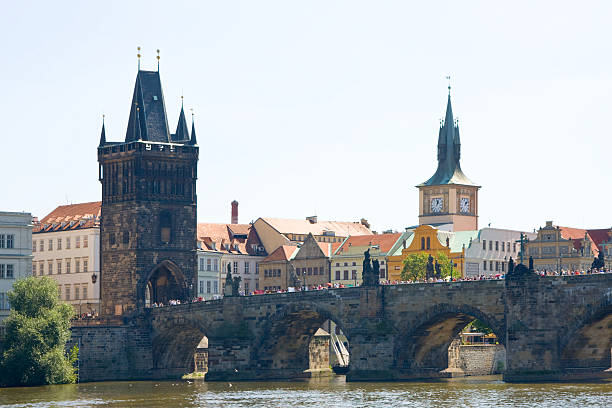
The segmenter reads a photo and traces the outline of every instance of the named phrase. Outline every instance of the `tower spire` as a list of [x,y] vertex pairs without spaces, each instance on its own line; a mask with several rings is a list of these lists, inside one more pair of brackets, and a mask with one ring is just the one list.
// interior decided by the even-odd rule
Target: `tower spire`
[[195,133],[194,114],[193,109],[191,109],[192,121],[191,138],[189,142],[190,145],[197,145],[196,132]]
[[106,144],[105,129],[105,115],[103,114],[102,116],[103,122],[100,139],[99,146],[100,147],[104,146]]

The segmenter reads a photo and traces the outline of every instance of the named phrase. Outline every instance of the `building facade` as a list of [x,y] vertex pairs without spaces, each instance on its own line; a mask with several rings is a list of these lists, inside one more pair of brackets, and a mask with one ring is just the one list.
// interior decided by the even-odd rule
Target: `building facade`
[[100,226],[101,202],[83,203],[59,206],[34,226],[31,243],[33,256],[32,271],[33,276],[49,276],[57,282],[60,299],[73,306],[75,313],[80,315],[84,313],[95,314],[100,312]]
[[265,218],[258,218],[253,224],[263,245],[268,253],[272,253],[279,247],[283,245],[295,245],[303,243],[308,235],[312,234],[314,238],[317,242],[339,244],[347,237],[351,235],[372,235],[369,224],[364,218],[358,222],[328,221],[320,221],[316,215],[303,220],[297,219]]
[[419,225],[430,225],[454,231],[478,230],[478,191],[480,187],[471,181],[462,171],[460,165],[460,158],[461,148],[458,123],[454,121],[451,104],[450,86],[445,118],[440,127],[437,150],[438,167],[434,175],[425,182],[417,186],[419,190]]
[[220,283],[222,258],[223,252],[209,249],[200,242],[199,241],[198,258],[198,282],[197,297],[206,300],[217,299],[222,297],[222,292]]
[[16,280],[31,276],[32,260],[32,217],[30,213],[0,211],[0,326],[2,322],[9,314],[10,310],[10,305],[7,293],[11,291]]
[[125,138],[124,142],[108,142],[103,124],[98,150],[99,176],[102,193],[100,242],[101,248],[101,313],[106,316],[118,316],[155,303],[167,304],[171,300],[187,300],[195,296],[198,282],[197,271],[197,253],[196,184],[199,149],[197,145],[194,123],[190,135],[182,106],[176,131],[170,134],[159,72],[139,70],[136,79]]
[[604,260],[606,260],[605,251],[610,247],[609,242],[612,235],[612,229],[583,229],[567,227],[555,226],[552,221],[546,221],[545,226],[539,229],[536,236],[531,238],[526,244],[525,255],[533,259],[534,269],[541,271],[561,272],[566,271],[581,271],[590,269],[594,258],[598,256],[600,251],[604,251]]
[[356,236],[351,236],[344,240],[340,247],[335,250],[331,259],[331,280],[332,284],[338,284],[346,286],[357,286],[361,285],[363,268],[364,252],[369,249],[371,260],[379,260],[380,272],[379,278],[382,283],[388,279],[387,268],[387,258],[389,251],[397,245],[406,240],[413,233],[407,231],[403,233],[392,233]]

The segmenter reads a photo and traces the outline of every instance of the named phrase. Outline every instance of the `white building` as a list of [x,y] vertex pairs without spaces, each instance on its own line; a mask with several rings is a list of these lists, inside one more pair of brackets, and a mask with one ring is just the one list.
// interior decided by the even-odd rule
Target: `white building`
[[[522,232],[528,240],[535,238],[537,234],[511,230],[492,228],[484,228],[478,231],[473,231],[455,232],[456,235],[464,235],[463,242],[465,245],[465,254],[466,264],[465,277],[472,277],[482,275],[487,275],[504,274],[507,270],[507,265],[511,256],[517,264],[520,250],[520,243],[518,242]],[[473,232],[473,236],[468,235]]]
[[0,324],[9,315],[10,305],[8,300],[7,293],[12,290],[14,282],[18,279],[31,276],[32,258],[31,240],[32,234],[32,217],[30,213],[18,212],[0,212]]
[[216,250],[214,244],[209,247],[201,241],[198,241],[198,250],[197,254],[198,260],[198,286],[196,295],[204,300],[216,299],[221,297],[222,291],[220,285],[220,276],[222,252]]
[[[208,259],[210,259],[214,270],[214,261],[220,253],[219,284],[219,292],[212,295],[222,295],[229,264],[230,265],[232,277],[241,276],[240,292],[247,294],[259,289],[259,263],[267,255],[260,241],[256,231],[251,224],[232,224],[198,223],[198,240],[202,249],[198,255],[199,259],[204,259],[208,267]],[[199,280],[207,282],[214,278],[206,278],[199,272]],[[204,288],[208,290],[208,282]]]
[[34,260],[31,273],[35,276],[49,276],[57,281],[60,298],[67,303],[72,304],[77,314],[89,313],[93,314],[99,312],[100,297],[99,279],[100,275],[100,229],[99,224],[101,202],[95,202],[60,206],[44,218],[34,228],[32,236],[32,249]]

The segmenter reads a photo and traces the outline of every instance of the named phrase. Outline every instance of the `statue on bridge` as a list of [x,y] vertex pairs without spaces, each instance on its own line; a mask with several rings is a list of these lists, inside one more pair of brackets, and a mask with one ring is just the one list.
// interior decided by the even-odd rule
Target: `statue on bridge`
[[511,274],[513,273],[514,269],[514,261],[512,257],[511,256],[508,265],[508,273]]
[[434,259],[430,254],[428,257],[428,261],[426,265],[426,276],[425,276],[427,280],[434,277],[434,265],[433,263]]
[[239,296],[239,288],[241,280],[241,277],[239,276],[232,278],[231,271],[231,263],[228,263],[227,268],[227,272],[225,284],[224,289],[224,296],[227,297],[235,296]]
[[436,259],[435,264],[435,268],[434,266],[435,272],[435,277],[436,279],[440,279],[442,275],[441,272],[441,266]]
[[379,261],[375,259],[372,263],[370,257],[369,249],[364,252],[364,257],[362,273],[362,286],[375,286],[379,284],[379,269],[380,271]]

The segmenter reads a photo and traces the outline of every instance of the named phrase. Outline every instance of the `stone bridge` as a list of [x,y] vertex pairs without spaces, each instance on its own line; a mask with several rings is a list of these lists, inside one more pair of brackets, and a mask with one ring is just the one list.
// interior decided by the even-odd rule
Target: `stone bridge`
[[504,379],[508,381],[569,380],[607,376],[611,365],[612,329],[612,274],[557,277],[542,277],[529,273],[503,280],[363,287],[241,297],[227,297],[221,300],[164,307],[143,309],[120,322],[100,322],[96,325],[74,325],[73,340],[81,345],[81,381],[178,378],[189,371],[197,345],[204,335],[208,337],[208,381],[278,379],[298,378],[309,375],[309,342],[316,331],[328,318],[336,323],[348,337],[351,360],[347,381],[402,380],[440,377],[448,365],[448,346],[458,332],[476,317],[493,330],[507,350],[507,368]]

